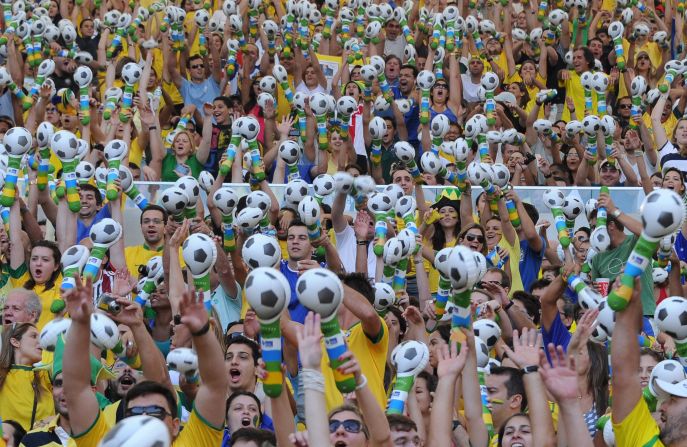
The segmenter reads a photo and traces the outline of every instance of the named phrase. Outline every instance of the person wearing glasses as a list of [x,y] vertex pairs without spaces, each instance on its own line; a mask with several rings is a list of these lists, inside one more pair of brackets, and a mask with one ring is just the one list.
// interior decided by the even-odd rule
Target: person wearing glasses
[[[223,358],[219,342],[210,327],[210,321],[201,296],[193,292],[185,292],[173,306],[179,311],[179,326],[184,326],[190,334],[198,358],[199,372],[202,379],[196,393],[190,417],[182,432],[176,392],[170,379],[165,360],[157,349],[144,323],[140,306],[124,299],[118,300],[124,307],[114,320],[130,327],[140,354],[145,380],[131,388],[119,405],[124,418],[145,414],[159,419],[165,423],[176,446],[219,446],[223,435],[225,401],[228,390],[228,378],[223,368],[217,368]],[[112,426],[99,408],[98,401],[90,383],[89,371],[82,366],[89,363],[90,326],[93,309],[92,285],[90,278],[84,283],[77,276],[76,287],[63,294],[72,323],[65,342],[63,369],[64,392],[69,412],[72,437],[78,447],[91,447],[98,444]]]
[[25,430],[29,430],[33,427],[34,423],[54,414],[53,401],[50,394],[51,390],[50,380],[47,371],[34,371],[33,365],[41,361],[42,351],[39,345],[39,333],[35,325],[31,323],[15,323],[3,327],[2,333],[2,356],[0,356],[0,413],[3,419],[9,419],[17,421]]
[[143,244],[125,247],[126,266],[130,273],[136,277],[139,273],[141,267],[145,266],[150,259],[155,256],[161,256],[164,248],[165,232],[165,225],[167,224],[168,216],[166,210],[160,206],[155,204],[149,204],[143,211],[140,216],[140,230],[144,240]]

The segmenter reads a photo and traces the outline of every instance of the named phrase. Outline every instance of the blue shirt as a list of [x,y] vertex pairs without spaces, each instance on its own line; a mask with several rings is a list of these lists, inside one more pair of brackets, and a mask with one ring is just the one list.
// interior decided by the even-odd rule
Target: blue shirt
[[96,215],[92,221],[91,225],[87,226],[79,219],[77,219],[77,236],[76,240],[78,244],[82,239],[89,238],[90,234],[91,227],[96,223],[100,221],[105,218],[111,218],[109,206],[104,206]]
[[520,239],[520,245],[521,253],[519,265],[520,274],[524,290],[529,291],[531,283],[538,279],[538,275],[543,259],[546,247],[546,238],[540,237],[543,243],[542,249],[539,253],[535,252],[530,246],[529,242],[525,239]]
[[[543,339],[543,346],[548,346],[549,343],[553,343],[556,346],[562,346],[564,351],[567,351],[567,347],[571,339],[571,335],[567,327],[563,324],[558,311],[548,331],[542,324],[541,330]],[[549,357],[548,350],[544,350],[548,359]]]
[[[309,310],[299,302],[296,288],[296,284],[299,277],[298,272],[290,269],[286,260],[280,260],[280,270],[282,274],[284,274],[290,285],[291,290],[291,294],[288,306],[291,319],[296,322],[303,324]],[[326,268],[326,264],[320,263],[321,267]]]
[[200,83],[195,83],[183,78],[180,93],[186,105],[191,104],[195,105],[198,112],[203,116],[203,105],[206,103],[212,103],[215,98],[219,96],[221,92],[219,84],[218,84],[211,75],[208,79]]
[[687,262],[687,240],[682,233],[682,231],[678,231],[675,242],[674,247],[679,259],[683,261]]

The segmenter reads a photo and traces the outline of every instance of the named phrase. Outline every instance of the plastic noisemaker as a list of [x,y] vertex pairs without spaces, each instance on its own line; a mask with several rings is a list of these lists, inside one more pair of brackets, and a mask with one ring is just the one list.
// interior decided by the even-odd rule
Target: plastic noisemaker
[[370,156],[370,161],[373,165],[377,166],[381,164],[382,154],[382,139],[388,129],[383,118],[379,117],[375,117],[370,120],[369,127],[369,132],[371,137]]
[[75,276],[80,274],[90,255],[90,250],[86,247],[82,245],[73,245],[66,250],[62,256],[61,261],[63,267],[62,271],[63,277],[60,289],[65,290],[72,289],[75,285]]
[[231,170],[240,145],[242,138],[239,132],[239,126],[242,126],[243,117],[240,117],[232,123],[232,133],[229,144],[226,150],[226,157],[220,166],[219,173],[223,176],[228,175]]
[[456,306],[452,308],[451,322],[451,330],[450,343],[456,343],[459,349],[466,342],[466,338],[461,329],[469,329],[471,320],[470,299],[474,284],[480,280],[486,270],[481,268],[482,262],[478,263],[477,256],[481,256],[484,261],[482,265],[486,266],[486,261],[482,255],[476,252],[472,252],[469,248],[460,245],[453,248],[447,261],[448,265],[448,278],[453,288],[450,300]]
[[565,216],[562,209],[565,202],[565,197],[560,189],[547,189],[544,193],[542,199],[547,207],[549,207],[554,218],[554,222],[559,241],[564,250],[567,250],[570,244],[570,237],[567,229]]
[[265,180],[265,175],[264,168],[257,140],[258,133],[260,132],[260,125],[258,120],[252,116],[248,115],[241,122],[238,128],[239,133],[246,141],[248,145],[251,163],[251,174],[256,181],[259,182]]
[[633,130],[638,130],[641,123],[642,115],[642,97],[646,91],[648,85],[646,80],[644,77],[637,75],[632,81],[630,87],[630,92],[632,96],[632,102],[630,126]]
[[80,66],[75,70],[73,77],[75,82],[79,87],[79,108],[81,115],[81,119],[80,121],[82,125],[87,126],[90,122],[90,94],[89,90],[93,77],[91,69],[86,66]]
[[580,81],[584,91],[584,116],[587,116],[593,113],[592,88],[592,80],[593,74],[588,71],[583,73],[580,77]]
[[625,71],[626,65],[626,61],[624,51],[623,42],[624,26],[621,21],[616,21],[611,23],[608,27],[608,32],[609,36],[613,39],[614,47],[616,58],[616,63],[620,71]]
[[607,161],[612,164],[615,165],[617,161],[615,157],[611,155],[613,141],[616,130],[616,124],[614,119],[610,115],[605,115],[599,122],[599,126],[604,136],[605,148],[606,146]]
[[327,115],[329,111],[328,100],[324,94],[319,92],[314,94],[310,98],[309,103],[313,113],[315,116],[317,124],[318,138],[318,148],[323,151],[328,150],[329,144],[327,133]]
[[55,62],[51,59],[44,59],[38,67],[36,79],[34,84],[31,89],[29,93],[30,96],[38,95],[41,88],[46,79],[54,73],[55,69]]
[[177,186],[175,185],[163,191],[160,198],[160,204],[176,222],[181,223],[184,219],[184,212],[189,200],[187,194]]
[[119,101],[122,97],[123,93],[120,87],[109,87],[105,92],[105,104],[103,113],[103,117],[105,120],[109,120]]
[[134,301],[140,305],[143,309],[146,317],[151,313],[152,309],[149,299],[151,294],[157,289],[164,280],[163,260],[161,256],[154,256],[147,261],[146,268],[147,273],[142,282],[142,286],[139,288],[139,292]]
[[596,164],[597,159],[598,155],[597,142],[597,132],[600,126],[600,121],[598,117],[594,115],[587,115],[582,122],[584,132],[587,137],[587,141],[586,152],[591,154],[591,159],[587,161],[590,166]]
[[342,393],[348,393],[354,391],[356,386],[355,379],[352,374],[343,374],[338,369],[343,363],[340,359],[342,355],[348,351],[345,337],[339,325],[337,311],[343,300],[343,286],[336,274],[329,270],[322,268],[316,268],[305,271],[297,280],[296,289],[300,303],[311,311],[318,313],[321,317],[321,329],[324,336],[324,343],[338,390]]
[[657,263],[659,267],[664,268],[668,265],[670,257],[674,252],[673,248],[675,244],[676,237],[675,234],[669,234],[661,239],[658,247],[657,256]]
[[592,86],[597,98],[597,115],[601,118],[606,115],[607,110],[606,99],[606,92],[609,86],[609,78],[605,73],[601,72],[597,72],[593,74],[591,82]]
[[36,138],[38,145],[38,150],[40,157],[40,163],[38,168],[37,181],[38,190],[44,191],[48,183],[48,175],[50,171],[50,142],[54,133],[54,128],[51,123],[45,121],[38,125],[36,132]]
[[133,105],[133,100],[134,86],[140,79],[142,71],[138,64],[131,62],[125,65],[122,69],[122,78],[125,84],[124,90],[123,92],[121,109],[119,115],[120,121],[123,123],[127,123],[130,118],[129,114]]
[[248,303],[257,315],[260,325],[262,356],[266,367],[267,377],[263,382],[265,393],[272,398],[280,395],[282,391],[283,374],[281,369],[282,359],[282,345],[280,325],[279,321],[281,314],[288,304],[291,290],[288,282],[281,272],[270,267],[257,267],[250,272],[245,283],[245,293]]
[[108,170],[106,188],[106,196],[109,201],[116,200],[118,193],[115,182],[119,177],[119,173],[121,162],[126,156],[128,152],[128,146],[125,141],[115,139],[107,143],[104,149],[104,153],[107,160]]
[[373,214],[375,221],[375,244],[373,250],[376,256],[381,256],[384,251],[384,244],[386,243],[387,235],[387,213],[391,208],[391,200],[389,196],[382,192],[374,192],[368,196],[367,205],[369,211]]
[[685,68],[682,62],[677,60],[670,60],[665,65],[665,76],[663,82],[660,83],[658,87],[660,92],[663,94],[667,93],[670,89],[670,87],[677,76],[685,71]]
[[200,233],[193,233],[184,242],[182,248],[182,255],[187,267],[192,274],[194,287],[196,291],[202,291],[205,307],[209,311],[211,307],[211,295],[210,272],[215,263],[217,256],[216,247],[214,241],[207,235]]
[[183,375],[187,383],[193,384],[198,382],[199,378],[198,363],[198,358],[196,352],[190,348],[181,347],[170,350],[166,357],[166,361],[169,369],[177,372],[181,375]]
[[205,35],[205,30],[210,18],[208,11],[203,9],[200,9],[195,12],[194,20],[198,28],[198,32],[199,54],[204,57],[208,54],[207,45],[207,39]]
[[481,85],[484,89],[485,93],[485,102],[484,106],[485,114],[487,117],[487,122],[489,126],[494,126],[496,123],[496,104],[494,97],[495,90],[499,87],[499,78],[495,73],[490,71],[483,74],[481,78]]
[[450,265],[448,261],[450,257],[453,247],[447,247],[437,252],[434,261],[434,266],[439,274],[439,281],[438,285],[434,311],[438,321],[444,316],[451,291],[451,283],[448,278],[450,274]]
[[191,176],[182,176],[175,182],[175,186],[186,195],[187,199],[184,211],[184,217],[191,219],[195,218],[197,213],[197,204],[201,189],[199,184],[195,177]]
[[8,162],[2,194],[0,198],[0,205],[7,207],[11,207],[15,200],[17,191],[17,184],[22,160],[25,154],[31,149],[33,140],[30,132],[26,129],[22,127],[13,127],[6,132],[3,139],[3,143],[6,149],[8,156]]
[[488,164],[477,161],[473,161],[468,165],[467,174],[472,185],[480,185],[491,199],[489,203],[490,209],[494,214],[498,214],[498,197],[494,198],[496,191],[492,182],[492,177],[490,171],[490,167]]
[[320,205],[314,197],[310,196],[307,196],[302,199],[298,205],[298,212],[302,221],[306,225],[308,232],[309,241],[316,241],[320,239],[322,233],[320,215]]
[[425,344],[419,341],[411,340],[407,340],[396,346],[391,355],[391,360],[396,368],[396,378],[392,392],[391,392],[387,409],[387,414],[403,414],[406,401],[411,390],[416,376],[425,368],[429,360],[429,349]]
[[109,61],[117,50],[122,47],[122,41],[127,31],[128,27],[131,22],[131,17],[128,13],[124,13],[119,16],[113,39],[112,40],[106,51],[106,56]]
[[293,104],[293,91],[292,91],[288,81],[288,74],[285,68],[281,65],[275,64],[273,68],[272,75],[277,81],[281,87],[287,100],[289,104]]
[[90,254],[83,270],[83,279],[90,278],[94,280],[97,278],[102,264],[103,259],[108,249],[118,241],[122,234],[122,228],[120,224],[111,218],[104,218],[92,226],[90,232],[90,238],[93,243]]
[[682,223],[685,213],[685,206],[680,196],[672,190],[664,189],[657,189],[648,194],[640,207],[640,211],[642,218],[643,230],[628,259],[621,280],[621,284],[619,288],[612,291],[608,297],[608,302],[613,311],[622,311],[628,306],[634,286],[634,279],[642,274],[647,267],[651,266],[653,256],[662,238],[674,232]]
[[593,288],[588,286],[578,275],[571,274],[566,279],[569,288],[577,294],[579,304],[586,310],[596,309],[604,298]]
[[416,81],[417,86],[419,87],[421,92],[420,109],[420,123],[424,125],[428,124],[430,119],[430,113],[429,109],[430,105],[430,91],[436,80],[435,74],[428,70],[423,70],[418,75]]
[[140,191],[135,184],[130,170],[126,166],[120,165],[119,170],[120,185],[125,194],[137,205],[139,209],[144,210],[148,205],[148,200]]
[[394,153],[401,161],[405,163],[416,184],[421,184],[423,181],[420,171],[415,161],[415,150],[411,144],[405,141],[399,141],[394,144]]

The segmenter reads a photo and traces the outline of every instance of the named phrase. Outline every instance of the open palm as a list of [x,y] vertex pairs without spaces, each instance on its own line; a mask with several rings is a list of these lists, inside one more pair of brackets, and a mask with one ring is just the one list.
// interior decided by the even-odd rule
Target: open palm
[[578,398],[579,392],[574,360],[571,356],[569,361],[561,346],[554,348],[554,344],[549,344],[548,349],[551,360],[551,365],[548,361],[544,353],[540,351],[540,372],[547,390],[555,397],[558,402],[565,400]]

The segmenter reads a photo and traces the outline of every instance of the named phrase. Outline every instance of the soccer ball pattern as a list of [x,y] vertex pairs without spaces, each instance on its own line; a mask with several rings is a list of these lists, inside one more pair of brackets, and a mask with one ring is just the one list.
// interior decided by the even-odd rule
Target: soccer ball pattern
[[601,328],[611,339],[616,319],[616,313],[612,310],[607,301],[602,301],[599,306],[599,313],[597,318],[598,322],[598,327]]
[[50,122],[44,121],[38,125],[36,133],[36,137],[37,143],[39,147],[46,147],[50,144],[52,137],[54,133],[54,128]]
[[77,178],[80,183],[87,182],[95,175],[95,170],[94,166],[90,163],[86,161],[81,161],[77,166],[75,172],[76,172]]
[[477,358],[477,366],[480,368],[484,368],[488,365],[490,357],[489,356],[489,348],[486,343],[483,339],[479,337],[475,337],[475,346]]
[[260,267],[273,267],[281,258],[281,249],[277,241],[272,237],[261,234],[254,234],[247,239],[242,248],[242,256],[245,263],[252,269]]
[[50,352],[54,352],[59,337],[66,334],[71,324],[71,319],[67,318],[63,318],[57,319],[51,321],[44,326],[39,335],[39,344],[42,349]]
[[397,200],[395,207],[395,211],[397,216],[402,217],[409,214],[414,214],[416,209],[416,199],[412,196],[404,196]]
[[353,185],[353,178],[348,172],[339,171],[332,176],[334,180],[335,184],[335,189],[338,193],[343,194],[347,194],[352,191]]
[[195,206],[196,203],[200,194],[200,186],[196,178],[191,176],[182,176],[175,182],[175,186],[187,196],[188,200],[187,207]]
[[213,266],[217,258],[216,246],[212,238],[202,233],[194,233],[187,237],[182,246],[182,254],[185,264],[194,276],[201,276],[207,273]]
[[129,85],[133,85],[137,83],[140,79],[142,71],[139,65],[135,63],[132,62],[125,64],[122,70],[121,76],[125,83]]
[[493,349],[498,340],[501,336],[501,330],[499,326],[493,320],[487,319],[481,319],[473,322],[473,331],[476,337],[481,338],[486,344],[489,349]]
[[571,220],[575,220],[581,213],[584,208],[584,204],[578,194],[572,193],[565,198],[562,209],[567,219]]
[[31,133],[26,129],[22,127],[13,127],[6,132],[2,141],[7,151],[11,155],[22,155],[29,151],[33,141]]
[[167,354],[166,361],[170,369],[178,372],[187,376],[193,376],[197,373],[198,367],[198,358],[196,352],[190,348],[180,347],[172,350]]
[[369,128],[370,136],[375,140],[381,140],[387,131],[386,123],[383,118],[379,117],[373,117],[369,124]]
[[256,138],[260,130],[260,125],[257,119],[250,115],[244,116],[241,120],[237,120],[236,131],[239,135],[247,140],[252,140]]
[[[72,133],[66,130],[61,130],[54,133],[51,139],[51,147],[56,156],[61,160],[65,161],[74,159],[77,153],[78,147],[77,137]],[[5,136],[5,142],[7,139],[7,133]]]
[[188,197],[185,192],[175,185],[163,191],[160,201],[161,206],[171,215],[177,215],[181,214],[188,204]]
[[264,215],[264,213],[258,208],[247,207],[238,212],[236,218],[235,223],[237,227],[241,229],[245,233],[250,234],[259,224]]
[[230,188],[225,186],[218,189],[213,195],[213,200],[215,204],[220,211],[224,215],[231,215],[238,202],[239,198],[237,194]]
[[438,156],[434,153],[429,151],[423,153],[420,159],[420,164],[424,172],[436,175],[441,171],[442,165],[441,161]]
[[397,346],[392,352],[391,359],[397,369],[397,373],[414,376],[420,373],[426,366],[429,360],[429,349],[424,343],[414,340],[406,340]]
[[93,76],[91,69],[83,65],[78,67],[75,71],[73,75],[74,80],[79,87],[87,87],[92,82]]
[[257,190],[250,193],[246,196],[246,205],[249,207],[257,208],[266,213],[270,208],[272,203],[270,198],[268,194],[261,190]]
[[677,383],[687,378],[683,367],[677,360],[667,359],[658,363],[653,369],[649,379],[649,389],[652,394],[657,397],[663,398],[668,396],[660,388],[656,386],[656,380],[661,380],[673,384]]
[[400,141],[394,144],[394,150],[396,157],[404,163],[408,163],[415,159],[415,150],[411,144],[404,141]]
[[104,151],[105,155],[108,160],[117,159],[121,159],[127,154],[128,150],[128,146],[126,142],[122,140],[115,139],[109,142],[105,145]]
[[319,92],[310,96],[309,103],[311,108],[314,115],[319,116],[325,115],[328,111],[329,104],[325,94]]
[[[278,319],[284,308],[289,303],[291,290],[287,280],[281,272],[270,267],[260,267],[251,271],[246,279],[245,288],[246,299],[257,315],[260,320],[264,322],[270,322]],[[286,280],[287,288],[283,287]]]
[[403,257],[403,245],[401,241],[396,237],[392,237],[387,240],[384,245],[383,256],[382,256],[384,264],[392,266],[396,265]]
[[336,108],[339,114],[345,117],[349,117],[358,109],[358,105],[354,98],[350,96],[341,96],[336,103]]
[[367,206],[370,211],[375,214],[380,213],[384,213],[389,210],[392,206],[391,200],[388,195],[382,192],[372,192],[368,197]]
[[375,309],[379,314],[384,312],[395,303],[395,293],[393,289],[389,284],[381,282],[374,283],[375,296],[373,305]]
[[611,240],[606,227],[596,227],[592,232],[590,238],[590,245],[596,252],[601,253],[606,252],[610,248]]
[[119,340],[119,330],[117,325],[115,322],[105,315],[100,313],[92,313],[91,318],[90,330],[91,336],[91,342],[97,347],[102,350],[109,350],[115,347]]
[[503,188],[507,186],[510,180],[510,173],[507,166],[501,163],[497,163],[492,165],[492,179],[493,183],[501,188]]
[[542,199],[545,205],[550,208],[559,208],[563,206],[565,201],[565,197],[563,193],[560,189],[552,188],[546,190],[543,194]]
[[655,310],[654,317],[657,324],[660,330],[679,342],[684,342],[687,337],[687,299],[677,296],[673,296],[665,299],[658,304]]
[[316,225],[320,220],[320,206],[316,199],[310,196],[305,196],[298,205],[298,212],[302,221],[307,225]]
[[644,200],[640,208],[641,218],[645,234],[652,238],[661,238],[675,231],[681,224],[684,218],[685,212],[685,206],[682,200],[678,194],[671,190],[665,189],[658,189],[651,192]]
[[319,314],[325,319],[335,313],[342,301],[343,297],[343,287],[341,281],[336,274],[329,270],[322,268],[316,268],[305,271],[299,278],[296,284],[296,289],[300,303],[310,310]]
[[121,225],[116,221],[110,218],[105,218],[92,225],[90,232],[90,237],[93,242],[97,244],[101,244],[109,246],[113,244],[121,237],[122,231]]
[[451,264],[449,260],[453,249],[452,247],[448,247],[440,250],[436,253],[434,261],[434,266],[441,275],[448,279],[450,274]]
[[287,184],[284,195],[284,198],[286,202],[293,205],[293,207],[296,207],[304,197],[308,195],[308,183],[301,179],[294,179]]
[[419,88],[423,90],[430,90],[436,81],[436,77],[435,77],[434,73],[428,70],[422,70],[418,75],[416,79],[416,83]]
[[416,245],[416,237],[412,230],[405,228],[399,232],[396,236],[401,243],[402,247],[402,256],[407,257],[410,253],[415,251]]
[[449,120],[447,116],[443,114],[437,114],[432,120],[430,126],[430,131],[433,137],[443,138],[449,130],[450,124]]
[[313,181],[313,187],[314,191],[317,196],[324,197],[329,195],[333,193],[335,189],[335,183],[334,179],[331,175],[327,174],[319,174]]
[[278,150],[278,153],[281,159],[288,165],[293,165],[297,163],[300,157],[300,148],[299,144],[295,141],[291,140],[285,140],[280,143]]
[[154,417],[145,415],[137,415],[128,417],[120,421],[107,433],[98,446],[101,447],[169,447],[171,442],[168,428],[165,423]]

